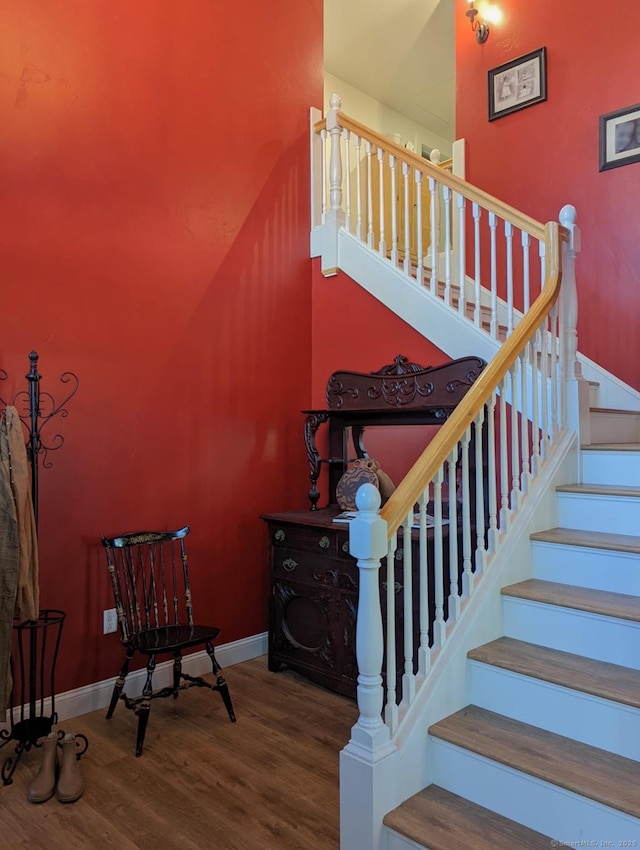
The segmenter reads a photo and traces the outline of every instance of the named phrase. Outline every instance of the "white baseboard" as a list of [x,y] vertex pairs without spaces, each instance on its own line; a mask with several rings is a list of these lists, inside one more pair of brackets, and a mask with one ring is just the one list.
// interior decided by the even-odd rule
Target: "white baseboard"
[[[106,708],[111,697],[116,676],[109,679],[57,694],[55,700],[55,708],[60,722],[97,710]],[[216,646],[216,658],[223,670],[238,663],[258,657],[267,653],[269,633],[265,632],[229,643]],[[205,650],[183,657],[183,671],[194,676],[202,675],[211,672],[211,662]],[[125,689],[128,696],[136,696],[140,694],[146,677],[146,667],[131,672],[127,677]],[[171,659],[157,665],[154,675],[154,690],[171,684],[173,663]],[[49,709],[45,701],[45,714]]]

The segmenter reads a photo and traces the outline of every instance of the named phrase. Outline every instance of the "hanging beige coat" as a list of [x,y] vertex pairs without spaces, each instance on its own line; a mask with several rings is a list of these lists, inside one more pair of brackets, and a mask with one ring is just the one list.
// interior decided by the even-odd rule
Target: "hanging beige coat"
[[10,662],[13,619],[22,622],[38,619],[39,609],[37,537],[31,491],[30,471],[20,418],[15,407],[8,406],[0,419],[0,719],[4,717],[10,691]]

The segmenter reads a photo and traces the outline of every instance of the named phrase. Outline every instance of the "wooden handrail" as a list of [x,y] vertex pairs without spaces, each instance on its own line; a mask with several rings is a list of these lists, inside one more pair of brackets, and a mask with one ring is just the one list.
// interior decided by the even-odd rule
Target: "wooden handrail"
[[[442,184],[463,195],[469,200],[477,203],[482,207],[491,211],[503,219],[541,241],[545,238],[545,229],[543,224],[476,187],[425,159],[419,155],[388,139],[338,110],[337,115],[339,126],[352,132],[412,166],[426,175],[435,178]],[[314,123],[314,133],[326,129],[326,118]]]
[[[560,241],[570,241],[569,231],[556,222],[541,223],[387,138],[337,110],[335,117],[338,126],[354,133],[444,185],[537,239],[545,244],[546,272],[544,284],[539,296],[482,373],[395,490],[380,512],[387,523],[389,540],[393,537],[443,463],[448,459],[467,429],[489,399],[526,344],[549,313],[559,294],[561,279],[561,262]],[[314,132],[318,133],[327,127],[326,118],[314,123]]]
[[568,232],[555,221],[541,226],[546,247],[546,258],[547,264],[545,281],[540,294],[523,318],[484,370],[407,474],[381,510],[380,515],[387,523],[389,540],[393,537],[443,463],[448,459],[467,429],[479,413],[527,343],[550,311],[559,294],[561,279],[561,265],[560,238],[568,238]]

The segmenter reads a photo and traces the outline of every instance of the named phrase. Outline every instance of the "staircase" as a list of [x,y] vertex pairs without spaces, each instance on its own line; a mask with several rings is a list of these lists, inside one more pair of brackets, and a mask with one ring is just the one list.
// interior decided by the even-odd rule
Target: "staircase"
[[[562,227],[536,222],[455,176],[447,175],[342,113],[334,95],[326,120],[311,112],[312,207],[310,248],[325,276],[341,271],[453,359],[474,354],[489,364],[381,510],[374,494],[361,492],[360,512],[350,527],[350,552],[358,559],[359,587],[357,637],[359,718],[341,755],[341,850],[381,850],[583,846],[638,846],[640,831],[640,394],[578,352],[576,258],[581,246],[574,208],[567,206],[560,213]],[[462,580],[441,576],[442,546],[426,556],[426,535],[420,537],[420,575],[414,578],[409,545],[403,547],[404,580],[396,591],[403,596],[405,625],[431,590],[425,563],[434,564],[435,616],[420,611],[420,647],[409,628],[383,630],[379,588],[381,558],[397,559],[396,534],[409,542],[408,511],[434,499],[434,540],[440,539],[440,491],[455,492],[461,480],[461,506],[449,502],[449,534],[460,516],[461,544],[451,557],[464,565]],[[384,691],[381,675],[383,654],[392,664],[400,644],[404,658],[401,689]],[[419,263],[402,262],[402,237],[412,230],[415,218]],[[468,475],[469,424],[476,435],[475,470],[486,460],[486,474]],[[423,189],[413,217],[405,199],[412,180]],[[392,624],[396,603],[393,582],[387,579],[386,622]],[[424,222],[429,221],[429,246],[419,244]]]
[[640,841],[640,485],[640,413],[591,409],[591,431],[601,442],[581,448],[582,484],[557,487],[558,527],[531,534],[532,578],[502,588],[502,636],[467,653],[467,706],[428,728],[432,784],[384,817],[388,850],[425,847],[435,850],[498,848],[549,848],[551,840],[567,846],[637,846]]

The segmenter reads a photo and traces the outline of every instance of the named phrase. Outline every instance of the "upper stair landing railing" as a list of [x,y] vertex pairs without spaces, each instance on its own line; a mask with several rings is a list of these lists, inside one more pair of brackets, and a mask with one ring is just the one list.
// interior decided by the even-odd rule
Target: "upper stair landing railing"
[[311,154],[312,162],[312,252],[321,256],[323,274],[334,274],[340,266],[338,231],[345,231],[377,253],[380,258],[400,269],[417,286],[422,287],[497,340],[505,340],[539,294],[546,276],[545,237],[543,225],[445,170],[406,149],[339,111],[340,98],[333,94],[327,119],[313,120],[318,112],[312,110]]

